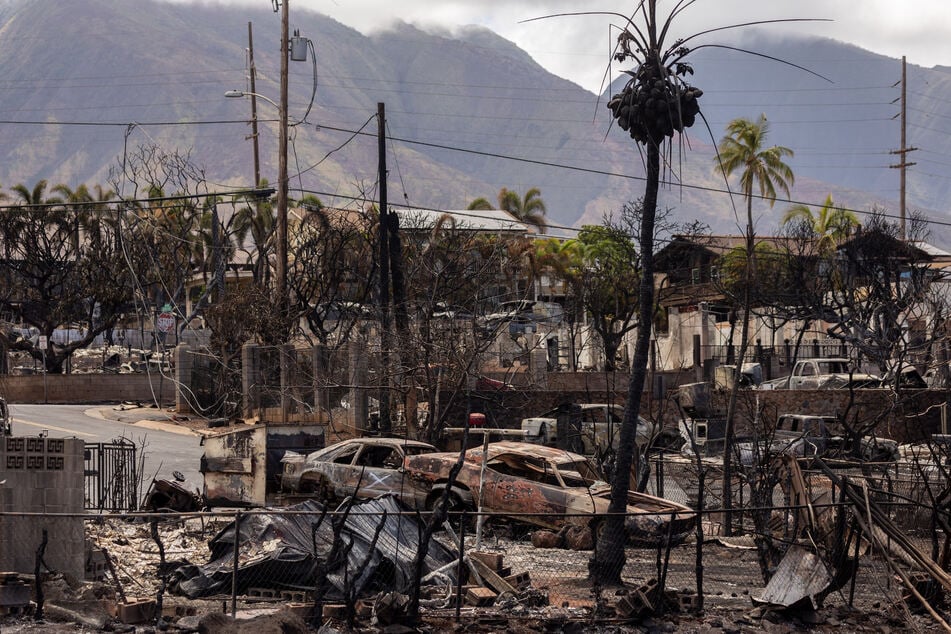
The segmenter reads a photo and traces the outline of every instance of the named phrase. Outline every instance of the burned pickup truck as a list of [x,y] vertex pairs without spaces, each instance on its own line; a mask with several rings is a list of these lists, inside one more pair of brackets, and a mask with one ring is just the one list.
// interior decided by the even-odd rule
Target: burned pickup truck
[[750,466],[768,456],[785,455],[800,457],[821,457],[827,459],[856,459],[870,463],[894,462],[899,459],[898,443],[892,440],[868,436],[864,436],[855,441],[851,440],[843,433],[841,422],[833,415],[783,414],[778,417],[775,428],[763,439],[740,441],[736,445],[741,464]]

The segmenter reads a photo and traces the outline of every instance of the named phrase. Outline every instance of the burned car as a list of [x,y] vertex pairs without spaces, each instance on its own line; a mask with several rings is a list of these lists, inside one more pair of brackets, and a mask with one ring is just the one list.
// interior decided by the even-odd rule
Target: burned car
[[[458,459],[457,453],[434,453],[407,457],[405,464],[407,480],[412,480],[415,488],[426,491],[424,506],[431,510],[447,498],[451,510],[475,509],[481,505],[483,511],[507,515],[517,521],[557,530],[568,524],[588,525],[597,534],[603,526],[610,500],[611,486],[603,481],[595,465],[583,455],[530,443],[501,441],[466,451],[462,469],[452,486],[448,480],[449,472]],[[651,546],[664,543],[669,537],[671,542],[680,542],[695,526],[696,515],[689,507],[647,494],[628,492],[628,515],[625,521],[629,544]]]
[[338,501],[351,496],[361,499],[371,499],[386,493],[396,493],[406,505],[417,507],[419,502],[411,489],[403,484],[402,464],[407,457],[438,451],[434,446],[423,442],[394,438],[368,437],[345,440],[304,456],[289,450],[282,459],[283,469],[280,486],[284,492],[308,495],[325,502]]
[[826,459],[858,460],[875,463],[894,462],[899,459],[898,443],[893,440],[866,435],[856,439],[847,436],[840,420],[834,415],[790,414],[779,415],[774,430],[764,438],[746,440],[736,443],[735,448],[742,465],[752,466],[769,457],[782,454],[799,457],[817,456]]

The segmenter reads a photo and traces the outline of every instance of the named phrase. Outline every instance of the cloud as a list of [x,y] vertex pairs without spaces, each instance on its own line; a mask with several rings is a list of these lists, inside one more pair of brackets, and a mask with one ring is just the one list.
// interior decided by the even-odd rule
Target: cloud
[[[556,17],[527,22],[531,18],[583,11],[629,14],[638,4],[633,0],[607,0],[591,3],[579,3],[575,0],[418,0],[397,3],[390,0],[288,0],[291,14],[299,8],[320,12],[364,33],[389,27],[398,19],[425,29],[437,27],[451,31],[467,24],[483,25],[517,44],[550,71],[596,91],[607,66],[616,31],[610,28],[623,22],[620,17],[604,15],[584,15]],[[677,16],[672,29],[672,38],[686,37],[703,30],[762,20],[799,19],[825,19],[831,21],[778,24],[770,28],[777,31],[828,37],[855,44],[871,51],[897,58],[906,55],[910,63],[927,66],[951,64],[951,22],[948,18],[947,0],[917,0],[913,3],[897,3],[891,0],[853,0],[765,0],[755,3],[744,0],[698,0]],[[217,0],[223,4],[260,7],[266,0]],[[729,30],[709,35],[708,40],[729,41],[736,32]],[[658,10],[666,14],[675,3],[661,0]]]

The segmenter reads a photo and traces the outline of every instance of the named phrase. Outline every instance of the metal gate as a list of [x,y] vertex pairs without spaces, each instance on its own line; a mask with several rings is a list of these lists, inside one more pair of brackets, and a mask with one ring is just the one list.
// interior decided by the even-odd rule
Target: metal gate
[[121,439],[108,443],[86,443],[84,450],[84,479],[85,489],[84,504],[86,509],[105,511],[135,511],[138,506],[139,482],[137,467],[135,442],[125,439]]

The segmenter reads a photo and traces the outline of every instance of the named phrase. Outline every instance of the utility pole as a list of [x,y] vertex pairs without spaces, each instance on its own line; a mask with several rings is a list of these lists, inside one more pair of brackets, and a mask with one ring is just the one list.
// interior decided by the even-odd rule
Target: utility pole
[[906,168],[917,164],[913,162],[907,162],[907,153],[917,150],[919,148],[906,146],[907,103],[906,98],[907,77],[906,70],[906,57],[902,56],[901,90],[900,103],[901,107],[900,116],[900,149],[889,153],[900,155],[900,162],[889,167],[900,170],[900,232],[902,241],[906,239]]
[[[288,153],[288,107],[289,17],[288,0],[282,0],[281,39],[279,130],[279,165],[277,201],[276,293],[279,314],[286,319],[289,314],[289,298],[287,282],[287,233],[288,211],[288,169],[287,165]],[[284,324],[284,331],[288,331],[290,325]]]
[[256,104],[256,89],[255,85],[256,75],[256,69],[254,61],[254,53],[252,31],[252,24],[249,20],[248,24],[249,60],[249,80],[251,111],[251,120],[253,151],[253,160],[254,178],[253,187],[257,189],[260,185],[259,139],[258,134]]
[[388,228],[389,218],[386,181],[385,104],[381,102],[378,105],[378,159],[379,203],[379,249],[380,269],[379,302],[381,333],[381,371],[379,406],[379,431],[381,435],[388,435],[392,429],[389,392],[390,352],[392,341],[389,318],[390,289],[389,242]]

